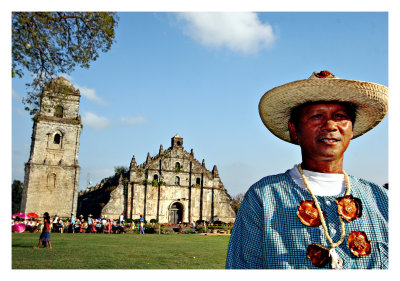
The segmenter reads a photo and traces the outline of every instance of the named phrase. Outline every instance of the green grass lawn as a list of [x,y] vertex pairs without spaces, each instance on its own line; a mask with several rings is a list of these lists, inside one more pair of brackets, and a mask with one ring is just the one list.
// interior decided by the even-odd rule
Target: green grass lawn
[[37,245],[40,233],[12,233],[12,269],[223,269],[225,265],[226,254],[230,235],[217,235],[180,234],[170,235],[147,234],[143,235],[133,234],[89,234],[51,233],[51,241],[53,249],[44,248],[36,249],[31,248]]

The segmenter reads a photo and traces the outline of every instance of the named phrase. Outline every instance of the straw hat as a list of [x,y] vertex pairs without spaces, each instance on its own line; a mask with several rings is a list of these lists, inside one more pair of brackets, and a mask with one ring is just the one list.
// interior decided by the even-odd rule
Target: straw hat
[[353,132],[354,138],[362,135],[373,128],[383,120],[387,113],[388,109],[388,88],[379,84],[368,82],[336,78],[333,74],[328,71],[321,71],[320,73],[314,72],[308,79],[300,80],[285,84],[274,88],[264,94],[261,99],[259,105],[259,114],[265,126],[277,137],[287,142],[294,143],[290,137],[288,126],[291,110],[295,107],[307,102],[324,101],[334,101],[349,102],[357,106],[355,123],[353,125]]

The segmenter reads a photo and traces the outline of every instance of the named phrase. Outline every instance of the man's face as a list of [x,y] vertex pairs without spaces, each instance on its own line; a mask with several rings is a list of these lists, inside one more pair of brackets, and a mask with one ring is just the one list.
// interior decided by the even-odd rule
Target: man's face
[[297,140],[302,150],[302,156],[310,160],[329,161],[342,158],[353,136],[353,128],[349,113],[343,105],[334,103],[330,104],[315,104],[309,105],[303,108],[299,117],[299,121],[296,128],[289,120],[289,130],[293,140]]

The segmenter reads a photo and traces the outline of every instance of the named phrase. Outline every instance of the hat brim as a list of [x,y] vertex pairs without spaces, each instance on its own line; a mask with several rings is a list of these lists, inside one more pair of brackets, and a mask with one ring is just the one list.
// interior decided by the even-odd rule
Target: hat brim
[[292,109],[307,102],[330,101],[350,102],[357,106],[356,121],[353,125],[353,139],[362,135],[373,128],[382,121],[388,111],[388,90],[386,86],[370,82],[335,78],[321,78],[319,79],[308,79],[296,81],[276,87],[264,94],[261,99],[259,105],[259,114],[265,126],[277,137],[285,141],[296,144],[291,140],[288,128],[288,123]]

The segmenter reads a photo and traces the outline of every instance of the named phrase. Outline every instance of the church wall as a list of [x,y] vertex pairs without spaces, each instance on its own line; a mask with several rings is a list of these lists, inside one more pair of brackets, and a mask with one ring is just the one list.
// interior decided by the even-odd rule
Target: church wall
[[[161,223],[171,223],[171,206],[176,202],[182,209],[182,222],[192,223],[200,219],[208,221],[214,216],[224,218],[223,222],[234,222],[235,214],[229,203],[229,197],[219,177],[215,165],[212,172],[205,169],[204,159],[201,164],[195,159],[192,150],[189,155],[178,142],[184,140],[175,137],[171,140],[173,145],[165,152],[161,146],[158,155],[151,157],[149,153],[146,160],[143,164],[137,166],[134,156],[132,159],[129,172],[125,175],[128,187],[126,198],[121,192],[119,196],[124,197],[124,209],[126,213],[125,217],[138,219],[143,213],[145,220],[157,219]],[[102,214],[116,219],[121,211],[122,200],[110,200],[102,210]]]
[[106,215],[108,219],[109,218],[118,218],[121,213],[124,212],[124,202],[125,204],[124,196],[123,191],[124,193],[124,187],[122,183],[120,183],[117,187],[117,188],[113,190],[110,194],[110,199],[107,204],[106,204],[102,210],[101,214],[102,216]]
[[201,188],[199,187],[194,187],[192,188],[191,205],[191,210],[192,220],[195,221],[200,219],[200,200]]
[[236,215],[234,211],[230,206],[230,199],[226,193],[220,190],[214,190],[214,215],[218,216],[219,220],[226,222],[234,222],[234,220],[232,220]]

